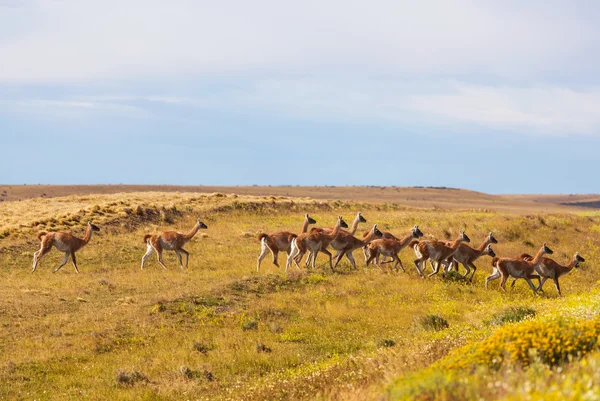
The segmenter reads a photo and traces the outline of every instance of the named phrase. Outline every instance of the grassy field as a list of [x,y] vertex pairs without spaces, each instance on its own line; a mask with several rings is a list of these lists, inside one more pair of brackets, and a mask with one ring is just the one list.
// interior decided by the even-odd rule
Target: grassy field
[[[507,201],[497,209],[479,205],[472,199],[462,208],[457,197],[449,208],[367,200],[331,201],[270,195],[262,196],[145,191],[141,192],[40,197],[0,203],[0,267],[4,282],[0,306],[0,396],[4,399],[41,399],[64,400],[97,399],[332,399],[336,400],[391,399],[490,399],[551,399],[578,399],[583,394],[599,394],[597,340],[555,350],[537,337],[525,349],[543,349],[544,355],[513,353],[513,342],[502,341],[516,332],[515,345],[541,326],[557,339],[557,348],[572,338],[595,338],[600,305],[597,264],[600,257],[600,215],[572,213],[578,209],[554,205],[548,213]],[[544,241],[555,251],[554,258],[562,264],[578,250],[587,262],[560,280],[564,297],[559,298],[550,281],[541,297],[535,297],[523,281],[505,294],[498,289],[499,279],[484,289],[485,277],[491,273],[490,257],[480,259],[473,283],[443,277],[419,278],[412,264],[415,255],[407,249],[400,254],[408,273],[383,272],[375,267],[365,267],[359,250],[354,256],[361,262],[355,272],[346,262],[333,274],[321,256],[316,271],[291,269],[288,275],[265,259],[259,273],[255,268],[260,246],[255,236],[262,231],[299,230],[306,211],[322,226],[332,226],[340,213],[349,221],[359,209],[368,220],[358,231],[363,232],[374,222],[382,229],[402,236],[416,223],[428,238],[452,239],[464,228],[476,247],[491,230],[500,242],[494,248],[499,257],[535,252]],[[40,247],[35,235],[40,230],[69,230],[81,236],[89,219],[102,229],[78,254],[79,275],[70,264],[54,275],[51,271],[63,257],[55,250],[43,259],[35,274],[30,274],[32,255]],[[185,248],[191,253],[189,269],[179,270],[174,253],[165,252],[166,271],[152,257],[142,271],[139,266],[144,251],[143,234],[168,229],[188,231],[198,215],[207,225]],[[558,355],[555,361],[542,357],[551,349]],[[558,327],[569,327],[567,334],[555,334]],[[468,355],[462,364],[455,363],[457,356]]]
[[463,209],[486,209],[511,213],[538,212],[569,212],[575,210],[589,210],[589,205],[597,209],[600,196],[595,194],[583,195],[493,195],[461,189],[432,187],[336,186],[189,186],[163,185],[0,185],[0,202],[38,198],[44,199],[77,195],[113,194],[137,192],[193,192],[233,194],[255,196],[281,196],[322,200],[338,199],[368,202],[389,203],[421,208]]

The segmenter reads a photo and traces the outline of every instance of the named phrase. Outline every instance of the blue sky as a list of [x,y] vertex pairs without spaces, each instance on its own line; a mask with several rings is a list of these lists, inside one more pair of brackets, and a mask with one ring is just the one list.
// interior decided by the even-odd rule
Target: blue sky
[[290,2],[272,0],[240,1],[142,1],[0,0],[0,184],[88,184],[100,183],[228,185],[423,185],[459,187],[493,193],[600,193],[600,182],[597,178],[600,144],[600,37],[597,27],[600,5],[593,1],[354,1],[342,0]]

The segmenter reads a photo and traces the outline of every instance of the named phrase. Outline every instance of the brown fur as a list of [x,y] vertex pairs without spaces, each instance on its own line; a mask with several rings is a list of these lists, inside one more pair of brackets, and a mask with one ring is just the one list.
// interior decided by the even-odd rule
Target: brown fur
[[345,254],[350,263],[356,271],[356,264],[353,257],[352,252],[357,249],[361,248],[367,245],[376,238],[381,238],[382,234],[377,228],[376,223],[369,232],[369,235],[366,236],[361,240],[353,236],[343,236],[341,239],[339,235],[336,241],[339,241],[342,246],[336,258],[335,269]]
[[[326,249],[330,244],[340,233],[342,227],[347,228],[348,226],[343,219],[342,216],[338,216],[337,222],[335,226],[331,231],[325,230],[320,231],[316,230],[309,233],[299,235],[296,239],[296,244],[298,247],[298,243],[303,242],[305,248],[311,252],[312,260],[312,266],[314,269],[317,255],[320,252],[326,254],[329,258],[330,268],[333,270],[332,254]],[[310,257],[308,258],[307,263],[310,261]]]
[[314,269],[318,252],[321,252],[329,256],[329,265],[333,271],[333,257],[330,252],[326,249],[329,245],[340,233],[342,227],[348,227],[348,225],[342,218],[342,216],[338,216],[337,224],[330,230],[323,229],[319,230],[312,230],[307,233],[301,233],[294,241],[292,254],[288,255],[288,260],[285,267],[287,272],[287,270],[293,260],[297,267],[300,269],[299,262],[307,251],[311,252],[306,262],[307,268],[312,258],[312,265]]
[[491,248],[488,248],[488,245],[498,243],[491,231],[478,248],[473,248],[466,244],[461,243],[453,256],[446,261],[449,265],[447,271],[449,272],[454,265],[458,271],[458,263],[462,264],[466,271],[462,278],[467,278],[472,267],[473,271],[468,281],[472,281],[472,280],[477,268],[474,263],[477,259],[483,255],[489,255]]
[[[261,252],[259,255],[257,263],[257,271],[259,271],[261,263],[269,250],[273,257],[273,264],[279,268],[278,259],[278,252],[286,252],[289,256],[292,240],[298,236],[297,234],[285,231],[269,234],[263,233],[259,234],[258,238],[261,243]],[[314,224],[317,222],[306,213],[304,217],[301,233],[306,233],[308,228],[309,224]]]
[[431,241],[422,241],[414,245],[413,248],[417,257],[414,263],[421,276],[423,275],[423,270],[420,266],[426,264],[424,263],[428,260],[435,264],[432,273],[428,274],[431,276],[438,273],[442,262],[453,256],[461,242],[470,242],[470,240],[463,231],[461,235],[449,245],[442,241],[433,240]]
[[186,257],[185,267],[188,268],[189,254],[183,247],[188,241],[192,239],[201,228],[206,228],[208,227],[197,218],[197,222],[193,228],[187,233],[183,233],[172,231],[166,231],[156,234],[145,234],[144,239],[147,244],[147,250],[142,259],[141,266],[142,270],[146,261],[153,251],[157,252],[158,261],[166,270],[167,268],[163,261],[162,256],[163,250],[174,250],[177,256],[182,270],[184,267],[182,261],[181,253],[183,253]]
[[536,278],[540,281],[540,276],[534,273],[537,269],[538,265],[542,262],[542,258],[544,254],[549,254],[554,253],[544,244],[536,254],[532,260],[524,260],[521,258],[501,258],[493,260],[493,264],[494,270],[492,274],[486,278],[486,289],[488,286],[489,281],[502,277],[500,286],[503,291],[507,291],[505,287],[508,277],[521,278],[525,279],[536,296],[537,294],[537,289],[533,284],[531,280]]
[[83,238],[78,238],[69,233],[61,232],[39,232],[36,237],[41,240],[40,249],[34,253],[32,273],[35,271],[40,260],[51,250],[53,246],[65,253],[63,261],[53,272],[57,271],[66,264],[70,257],[76,272],[79,273],[76,260],[75,252],[80,249],[88,243],[92,236],[93,232],[98,231],[100,229],[89,221]]
[[[341,229],[338,235],[330,244],[331,247],[337,251],[337,253],[333,258],[337,259],[339,255],[345,244],[345,238],[349,238],[354,236],[357,230],[360,223],[365,223],[368,221],[362,216],[361,212],[358,212],[349,230]],[[298,245],[300,252],[295,259],[296,263],[299,263],[306,252],[305,246],[303,242],[299,242]],[[319,231],[321,232],[330,233],[334,228],[312,228],[311,232]]]
[[[548,278],[550,278],[554,281],[555,287],[559,296],[562,296],[558,279],[562,276],[570,272],[573,268],[577,268],[580,263],[586,261],[577,252],[574,255],[566,265],[562,265],[550,258],[546,257],[542,257],[542,260],[536,271],[542,278],[538,287],[538,291],[542,290],[543,285]],[[533,260],[532,256],[528,254],[521,254],[519,258],[525,260]],[[515,286],[516,278],[512,282],[511,288]]]
[[[417,238],[421,237],[424,234],[418,230],[418,226],[415,225],[408,235],[401,239],[386,238],[385,233],[382,239],[373,240],[369,245],[363,248],[366,259],[365,261],[367,266],[373,261],[374,261],[377,267],[381,268],[379,261],[379,255],[392,258],[391,262],[396,262],[394,267],[398,272],[398,265],[405,271],[401,261],[398,255],[400,251],[408,245],[418,242]],[[391,237],[396,238],[389,233]],[[388,263],[384,261],[383,264]]]

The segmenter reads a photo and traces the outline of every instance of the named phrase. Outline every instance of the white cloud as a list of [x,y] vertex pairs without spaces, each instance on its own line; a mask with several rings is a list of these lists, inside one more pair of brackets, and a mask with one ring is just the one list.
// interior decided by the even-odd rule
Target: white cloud
[[565,71],[592,72],[597,71],[598,35],[596,27],[597,6],[592,3],[586,6],[563,2],[501,2],[458,0],[454,1],[435,0],[413,1],[374,0],[369,2],[340,0],[291,2],[272,0],[240,1],[226,0],[217,2],[185,0],[170,2],[155,0],[102,1],[84,0],[40,0],[21,3],[8,2],[9,7],[0,7],[0,82],[70,82],[138,77],[160,77],[179,78],[192,75],[263,74],[344,74],[366,77],[376,74],[403,76],[447,76],[475,74],[488,74],[519,79],[547,73],[561,73]]
[[234,89],[221,89],[212,93],[193,97],[175,96],[171,94],[137,95],[102,95],[76,96],[57,101],[37,99],[13,102],[0,102],[0,109],[16,110],[60,118],[78,116],[83,118],[99,114],[108,115],[121,115],[138,118],[152,116],[155,112],[160,119],[161,108],[146,108],[147,103],[167,104],[176,107],[183,106],[209,110],[265,114],[276,116],[316,121],[361,122],[381,122],[398,125],[442,126],[459,124],[464,127],[485,128],[533,134],[568,135],[600,135],[600,87],[578,90],[556,87],[519,87],[474,85],[457,82],[439,82],[426,88],[405,81],[387,80],[360,82],[343,79],[329,79],[325,80],[307,78],[303,79],[268,79],[256,81]]
[[409,97],[406,106],[410,109],[439,118],[477,124],[486,127],[518,130],[533,133],[578,134],[591,134],[600,135],[600,88],[594,88],[583,91],[576,91],[572,89],[552,87],[497,87],[457,84],[453,93],[436,95],[419,95]]
[[[179,0],[173,3],[156,0],[0,0],[0,88],[12,89],[0,97],[0,111],[36,114],[49,118],[86,118],[97,115],[145,117],[161,112],[159,107],[146,107],[148,103],[250,113],[267,113],[321,121],[383,121],[398,124],[459,124],[545,134],[600,135],[600,83],[596,72],[600,69],[600,35],[596,28],[600,7],[593,2],[436,0],[411,1],[377,0],[370,1],[342,0],[290,2],[273,0],[239,1]],[[46,88],[32,94],[20,88]]]

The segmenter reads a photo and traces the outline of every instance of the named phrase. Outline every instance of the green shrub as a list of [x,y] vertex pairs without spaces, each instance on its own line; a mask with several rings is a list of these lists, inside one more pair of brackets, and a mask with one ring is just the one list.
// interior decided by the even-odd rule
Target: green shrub
[[440,316],[431,314],[420,318],[420,323],[425,329],[435,331],[439,331],[448,328],[449,324],[446,319]]
[[516,306],[515,307],[511,307],[503,311],[492,316],[492,318],[485,324],[492,325],[502,325],[506,323],[510,323],[519,322],[526,318],[535,316],[536,314],[535,310],[532,307]]

